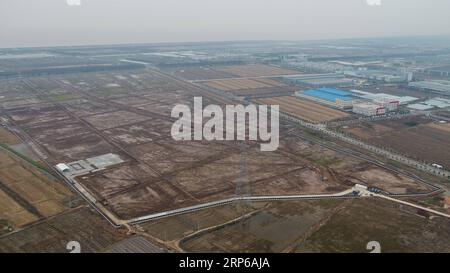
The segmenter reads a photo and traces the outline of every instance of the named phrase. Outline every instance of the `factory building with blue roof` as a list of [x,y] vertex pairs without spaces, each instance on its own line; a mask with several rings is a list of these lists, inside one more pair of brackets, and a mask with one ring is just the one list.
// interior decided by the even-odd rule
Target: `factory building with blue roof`
[[296,92],[296,95],[302,97],[340,108],[350,108],[352,105],[352,103],[355,99],[352,92],[331,88],[322,88],[318,89],[310,90]]

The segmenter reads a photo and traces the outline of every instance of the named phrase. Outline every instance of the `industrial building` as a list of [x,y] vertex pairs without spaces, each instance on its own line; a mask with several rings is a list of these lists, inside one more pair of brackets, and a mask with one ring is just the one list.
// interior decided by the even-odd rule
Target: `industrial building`
[[450,101],[449,99],[439,98],[433,98],[420,103],[409,105],[408,107],[415,110],[420,110],[424,111],[425,110],[430,110],[436,107],[439,108],[443,109],[444,108],[450,107]]
[[378,104],[367,102],[363,102],[365,103],[357,103],[353,105],[353,112],[357,114],[360,114],[366,116],[373,116],[382,115],[386,114],[386,108]]
[[[357,90],[343,90],[331,88],[322,88],[296,92],[297,96],[331,106],[336,108],[347,109],[353,109],[353,113],[361,114],[367,116],[373,116],[386,114],[388,112],[397,111],[400,105],[404,105],[417,100],[419,98],[407,96],[398,96],[382,93],[373,93]],[[440,101],[442,106],[444,102]]]
[[450,66],[445,66],[441,67],[438,67],[426,69],[424,72],[429,75],[431,75],[441,77],[449,77],[450,75]]
[[58,171],[61,172],[66,172],[70,171],[70,167],[67,165],[63,163],[60,163],[55,166]]
[[102,170],[110,166],[118,164],[125,162],[119,157],[121,156],[114,154],[110,153],[77,161],[68,163],[60,163],[55,166],[57,170],[61,173],[63,173],[66,177],[79,175],[97,171]]
[[429,90],[445,93],[443,94],[450,94],[450,81],[438,80],[434,80],[436,81],[427,81],[413,82],[409,83],[409,86],[415,88]]
[[296,92],[296,95],[310,100],[316,101],[320,103],[329,105],[335,107],[344,109],[345,108],[351,108],[354,102],[354,98],[351,92],[332,88],[320,88],[320,89],[301,91]]
[[332,73],[328,73],[324,74],[311,74],[298,76],[286,76],[282,78],[289,83],[297,84],[313,86],[317,87],[338,86],[349,86],[354,85],[355,81],[351,79],[345,78],[345,76],[340,74]]
[[434,108],[434,106],[432,106],[420,103],[416,103],[418,104],[414,104],[408,105],[408,108],[415,110],[425,111],[426,110],[430,110]]
[[374,93],[358,90],[352,90],[350,91],[354,96],[362,99],[371,101],[375,103],[382,103],[387,101],[396,104],[401,105],[405,105],[412,102],[419,100],[419,98],[408,96],[398,96],[382,93]]
[[405,82],[411,80],[412,80],[413,75],[410,73],[400,73],[399,75],[395,74],[388,74],[384,71],[380,70],[370,70],[362,69],[360,70],[344,71],[344,75],[352,77],[361,78],[376,81],[382,82],[393,83]]

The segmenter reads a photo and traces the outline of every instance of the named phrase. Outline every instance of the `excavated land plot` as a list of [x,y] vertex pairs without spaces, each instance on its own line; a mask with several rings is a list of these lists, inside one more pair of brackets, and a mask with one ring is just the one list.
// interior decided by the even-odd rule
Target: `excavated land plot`
[[[78,177],[78,181],[108,208],[122,219],[126,219],[232,197],[237,194],[274,195],[336,193],[350,188],[354,184],[348,177],[355,167],[361,165],[361,171],[375,167],[325,149],[286,135],[287,128],[282,127],[280,148],[274,152],[260,152],[258,142],[247,142],[248,147],[242,150],[241,142],[227,141],[174,141],[169,133],[173,122],[170,113],[174,105],[181,103],[192,106],[193,96],[202,96],[204,105],[229,103],[225,99],[199,89],[194,86],[157,73],[147,71],[142,73],[124,74],[119,77],[114,73],[71,75],[46,79],[80,97],[73,100],[38,103],[28,107],[18,107],[4,110],[8,117],[32,138],[48,157],[48,163],[72,162],[108,153],[118,153],[126,162],[98,172]],[[38,90],[29,93],[45,93],[45,81],[39,78],[40,82],[34,84]],[[420,191],[420,184],[410,184],[406,182],[404,187],[408,191]],[[361,183],[369,184],[368,176],[354,178]],[[378,184],[383,188],[383,180]],[[243,181],[239,187],[237,181]],[[111,89],[115,92],[105,92]]]
[[284,96],[280,97],[258,99],[254,101],[261,104],[280,105],[280,111],[287,113],[296,117],[307,121],[316,123],[321,122],[329,121],[339,119],[349,116],[347,113],[337,110],[326,107],[316,103],[300,99],[295,97],[289,96]]

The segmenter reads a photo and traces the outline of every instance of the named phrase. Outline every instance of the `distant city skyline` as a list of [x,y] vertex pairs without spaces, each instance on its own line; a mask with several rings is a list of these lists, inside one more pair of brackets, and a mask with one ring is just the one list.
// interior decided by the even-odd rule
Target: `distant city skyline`
[[0,5],[0,47],[58,46],[108,44],[181,42],[259,40],[307,40],[404,36],[439,35],[450,35],[450,0],[394,0],[378,1],[356,0],[149,0],[57,0],[1,0]]

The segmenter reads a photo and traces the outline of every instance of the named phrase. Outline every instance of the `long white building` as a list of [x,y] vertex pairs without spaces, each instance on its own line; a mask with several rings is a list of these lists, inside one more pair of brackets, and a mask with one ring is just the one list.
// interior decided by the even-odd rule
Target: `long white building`
[[442,92],[450,94],[450,81],[438,80],[434,80],[436,81],[427,81],[413,82],[409,83],[409,86],[412,87],[421,89],[425,89]]

